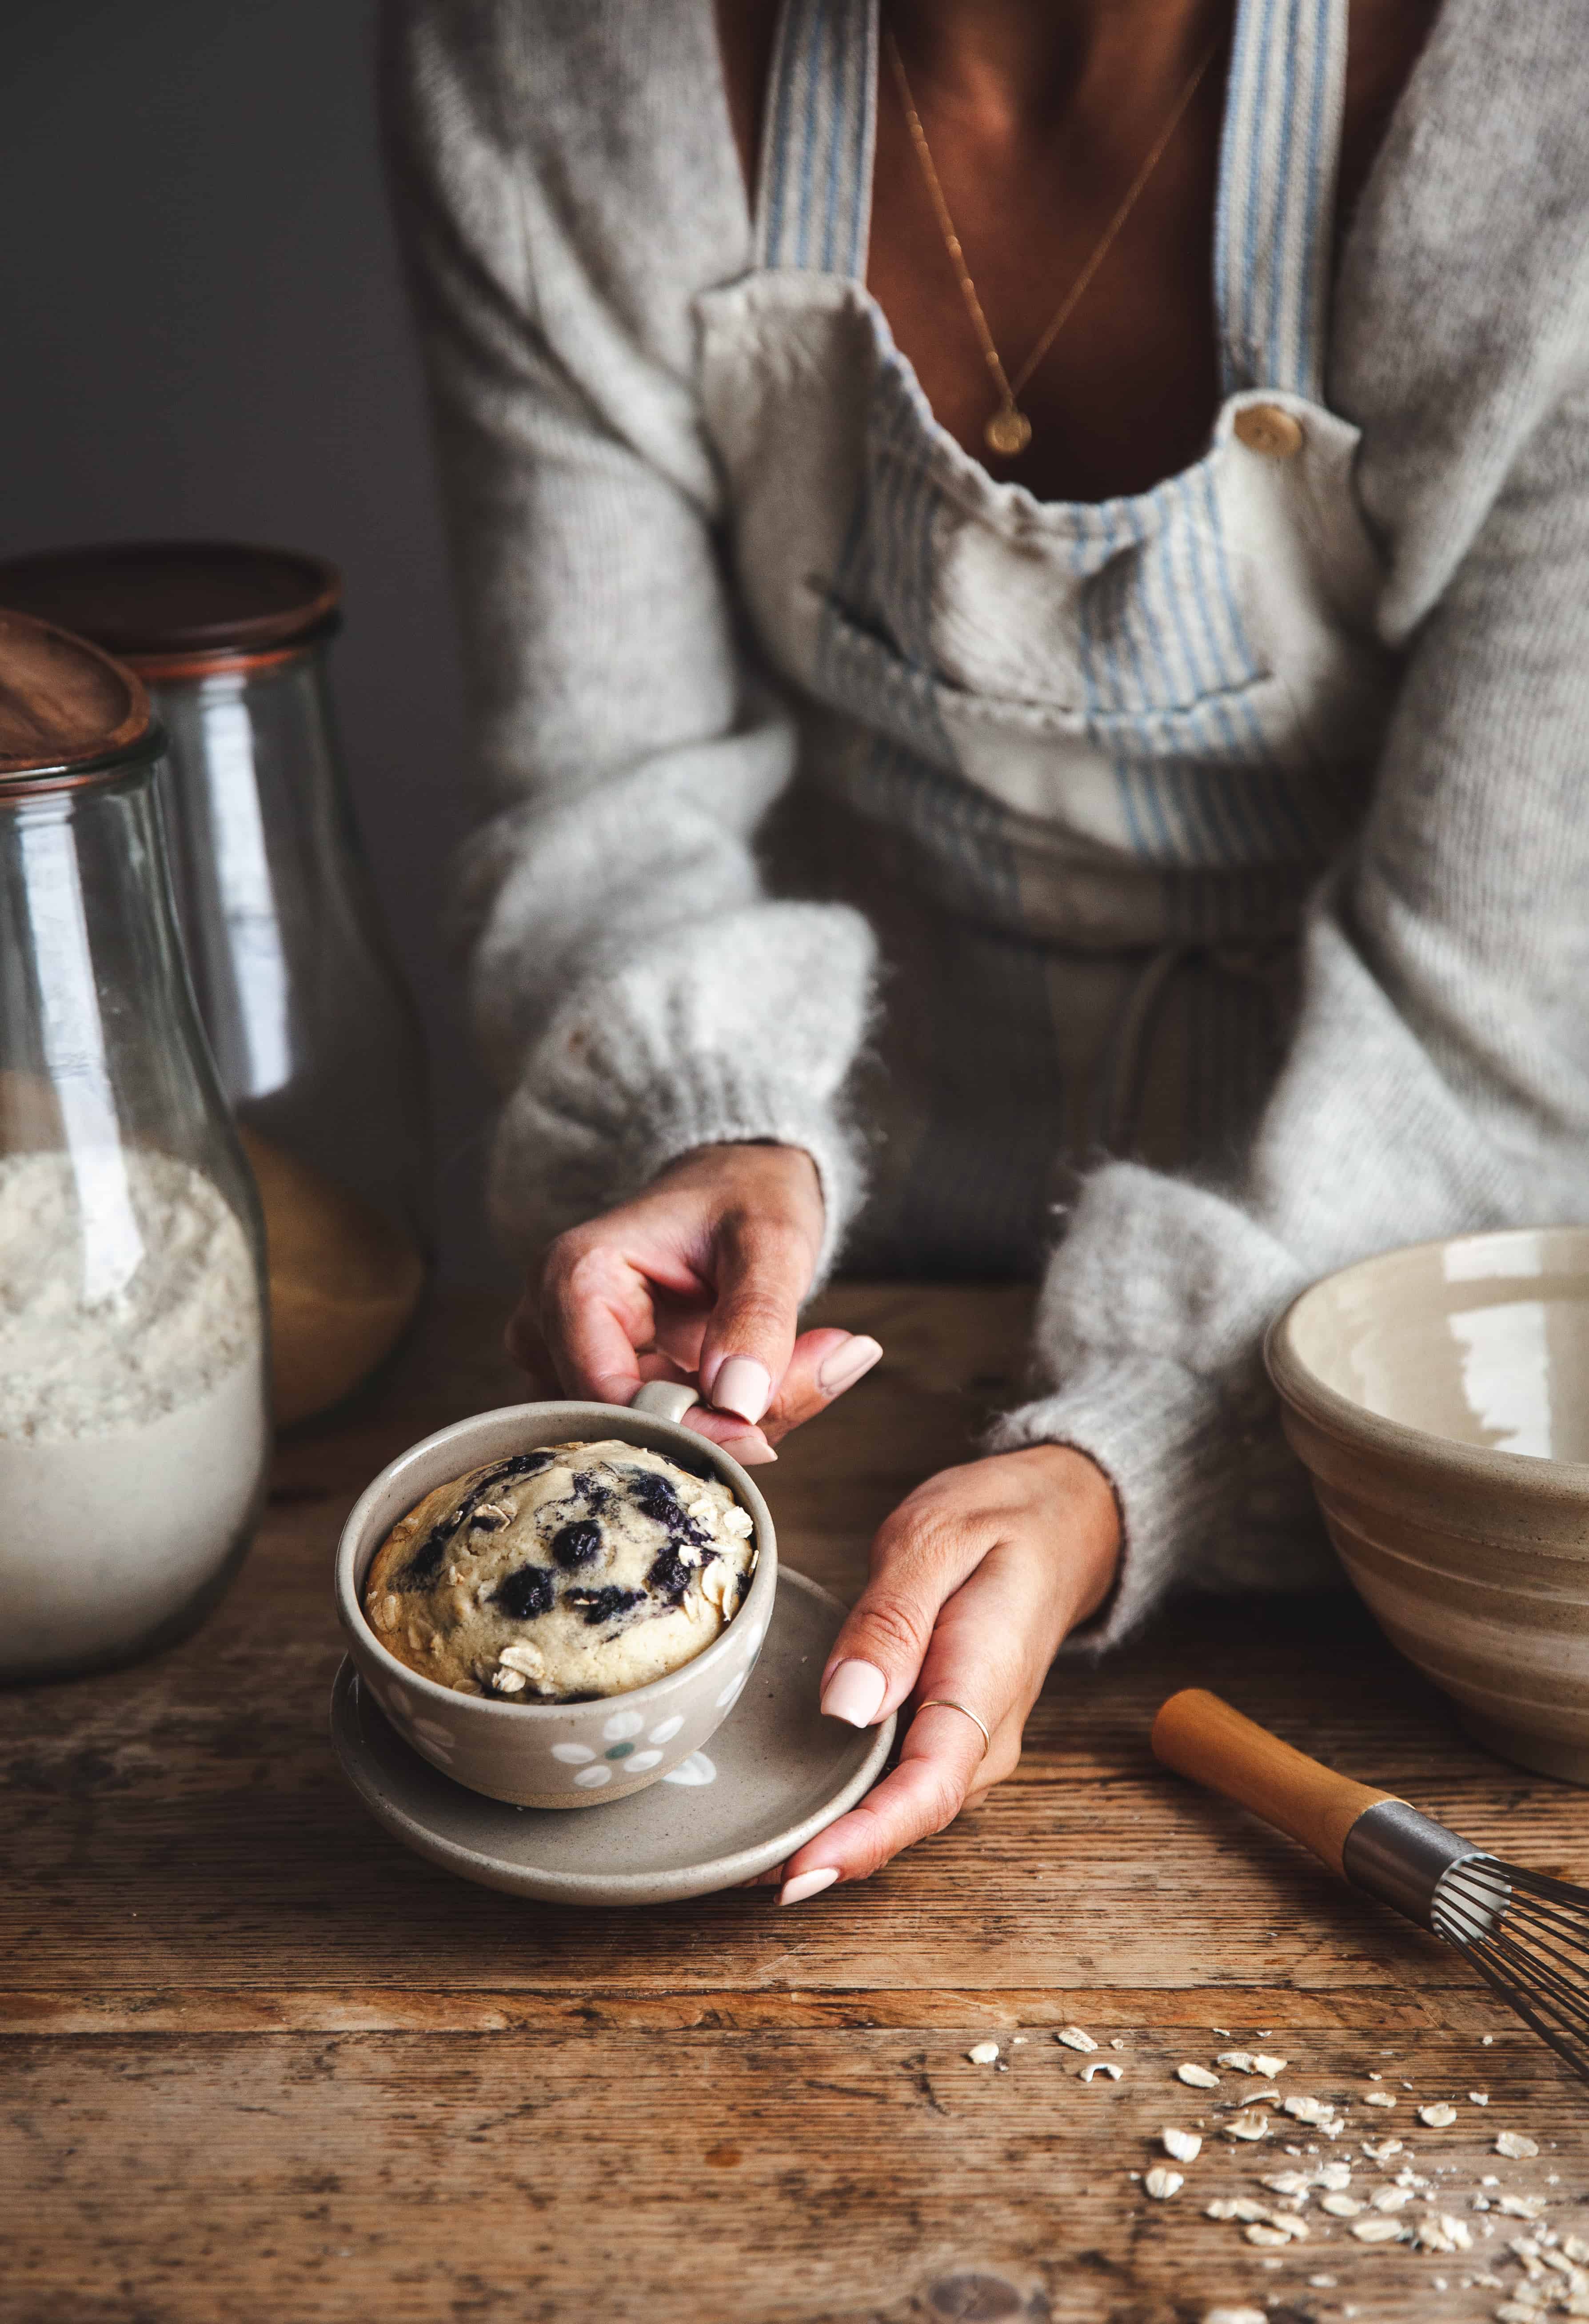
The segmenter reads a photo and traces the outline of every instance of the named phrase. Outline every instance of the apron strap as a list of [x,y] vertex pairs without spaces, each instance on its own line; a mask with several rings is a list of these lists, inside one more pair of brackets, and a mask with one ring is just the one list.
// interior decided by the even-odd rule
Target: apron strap
[[816,271],[864,280],[869,236],[873,158],[877,52],[877,0],[784,0],[767,98],[756,216],[756,263],[760,268]]
[[1347,0],[1238,0],[1221,162],[1215,226],[1215,298],[1222,340],[1223,393],[1269,387],[1322,402],[1346,54]]

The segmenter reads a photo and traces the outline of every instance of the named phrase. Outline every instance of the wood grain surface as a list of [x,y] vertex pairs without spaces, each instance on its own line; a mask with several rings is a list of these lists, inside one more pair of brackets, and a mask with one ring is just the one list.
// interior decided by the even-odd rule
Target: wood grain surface
[[[1298,2319],[1492,2317],[1525,2280],[1509,2241],[1539,2232],[1494,2208],[1501,2197],[1544,2196],[1546,2231],[1589,2236],[1585,2094],[1448,1951],[1341,1887],[1298,1848],[1157,1767],[1147,1747],[1153,1711],[1178,1685],[1206,1684],[1323,1760],[1406,1796],[1481,1842],[1566,1877],[1589,1877],[1589,1799],[1479,1755],[1347,1598],[1181,1607],[1112,1662],[1062,1661],[1033,1717],[1022,1766],[984,1810],[865,1883],[781,1913],[762,1891],[638,1914],[558,1912],[462,1885],[411,1858],[368,1821],[337,1775],[325,1728],[338,1647],[328,1582],[337,1526],[374,1469],[425,1430],[518,1394],[488,1303],[450,1301],[358,1411],[282,1446],[267,1518],[236,1591],[195,1639],[125,1674],[1,1696],[0,2316],[8,2324],[208,2324],[209,2319],[607,2319],[618,2324],[866,2324],[1048,2318],[1086,2324],[1193,2324],[1221,2304]],[[853,1592],[876,1519],[915,1479],[966,1453],[981,1414],[1017,1389],[1027,1302],[1016,1291],[848,1286],[825,1302],[827,1314],[882,1340],[884,1364],[768,1471],[781,1551],[792,1565]],[[1392,2183],[1408,2157],[1474,2244],[1453,2255],[1361,2242],[1309,2200],[1307,2240],[1261,2249],[1204,2207],[1223,2195],[1277,2203],[1261,2177],[1346,2157],[1360,2200]],[[1174,2069],[1239,2046],[1285,2056],[1278,2088],[1349,2104],[1338,2139],[1277,2112],[1254,2145],[1221,2134],[1252,2082],[1226,2069],[1215,2091],[1182,2088]],[[1143,2193],[1163,2126],[1204,2124],[1206,2145],[1169,2201]],[[1079,2022],[1122,2076],[1083,2084],[1084,2057],[1051,2037]],[[1501,2128],[1536,2139],[1538,2157],[1509,2162],[1492,2151]],[[1451,2099],[1451,2126],[1422,2126],[1417,2107]],[[1390,2135],[1408,2151],[1378,2164],[1361,2147]],[[964,2054],[986,2038],[1002,2045],[996,2065]]]

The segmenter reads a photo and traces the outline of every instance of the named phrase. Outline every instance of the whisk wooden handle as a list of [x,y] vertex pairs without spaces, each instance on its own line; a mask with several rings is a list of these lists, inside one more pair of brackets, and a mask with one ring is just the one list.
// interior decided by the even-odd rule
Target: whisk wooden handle
[[1241,1803],[1310,1849],[1332,1870],[1345,1877],[1342,1855],[1348,1832],[1367,1810],[1395,1795],[1341,1775],[1279,1739],[1207,1691],[1188,1688],[1168,1700],[1158,1712],[1150,1738],[1155,1755],[1167,1766]]

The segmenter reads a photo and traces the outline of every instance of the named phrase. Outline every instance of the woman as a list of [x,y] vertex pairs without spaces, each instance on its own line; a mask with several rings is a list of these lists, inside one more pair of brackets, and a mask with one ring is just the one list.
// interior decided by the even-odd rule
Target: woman
[[1041,1271],[1033,1397],[892,1517],[823,1682],[825,1711],[864,1725],[916,1699],[900,1768],[783,1868],[782,1902],[870,1872],[1012,1769],[1025,1717],[1062,1639],[1117,1640],[1172,1586],[1305,1585],[1326,1571],[1261,1380],[1260,1332],[1294,1287],[1358,1253],[1455,1228],[1589,1213],[1589,1031],[1580,997],[1589,908],[1589,170],[1579,13],[1566,1],[1236,0],[913,1],[679,0],[405,0],[387,42],[393,158],[430,366],[492,807],[466,866],[476,1014],[508,1097],[493,1162],[497,1218],[537,1259],[513,1343],[541,1378],[622,1400],[643,1367],[699,1371],[707,1430],[751,1460],[863,1374],[876,1344],[795,1322],[842,1245],[855,1265],[925,1273]]

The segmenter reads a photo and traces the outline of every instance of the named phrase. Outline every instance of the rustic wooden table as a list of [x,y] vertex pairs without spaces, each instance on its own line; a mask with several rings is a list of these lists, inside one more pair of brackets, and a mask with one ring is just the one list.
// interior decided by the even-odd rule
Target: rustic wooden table
[[[1289,1844],[1157,1771],[1146,1747],[1151,1711],[1176,1685],[1207,1683],[1318,1754],[1384,1781],[1484,1842],[1569,1876],[1589,1874],[1589,1801],[1480,1756],[1347,1600],[1184,1609],[1104,1667],[1065,1662],[1032,1719],[1022,1767],[984,1810],[867,1883],[781,1913],[766,1893],[734,1893],[643,1914],[557,1912],[460,1884],[413,1858],[365,1819],[330,1758],[325,1710],[340,1651],[328,1592],[332,1543],[356,1489],[400,1445],[448,1419],[515,1395],[487,1303],[449,1302],[370,1409],[282,1450],[268,1517],[237,1589],[197,1638],[125,1674],[0,1697],[5,1790],[0,2318],[78,2324],[272,2319],[614,2319],[622,2324],[880,2324],[1011,2317],[1187,2324],[1222,2306],[1289,2319],[1489,2318],[1529,2285],[1571,2297],[1566,2257],[1518,2258],[1542,2230],[1500,2205],[1545,2198],[1544,2233],[1589,2235],[1584,2093],[1444,1950],[1338,1888]],[[845,1286],[827,1312],[884,1342],[881,1370],[785,1454],[769,1487],[787,1560],[841,1591],[854,1588],[874,1521],[912,1480],[960,1455],[980,1409],[1010,1392],[1026,1314],[1018,1292]],[[1205,2216],[1218,2197],[1280,2204],[1262,2178],[1345,2159],[1362,2201],[1416,2172],[1403,2226],[1435,2207],[1461,2219],[1471,2250],[1365,2243],[1309,2200],[1304,2240],[1249,2244],[1243,2221]],[[1256,2146],[1222,2136],[1220,2108],[1252,2088],[1231,2071],[1207,2094],[1179,2086],[1174,2069],[1245,2044],[1285,2056],[1280,2088],[1351,2105],[1338,2139],[1277,2113]],[[1206,2145],[1168,2202],[1143,2194],[1162,2126],[1204,2123]],[[1083,2024],[1122,2075],[1085,2084],[1055,2029]],[[1537,2160],[1496,2155],[1501,2128],[1538,2141]],[[1448,2098],[1455,2123],[1425,2129],[1416,2107]],[[1396,2135],[1405,2152],[1376,2163],[1362,2146]],[[991,2037],[999,2063],[974,2065],[965,2052]]]

